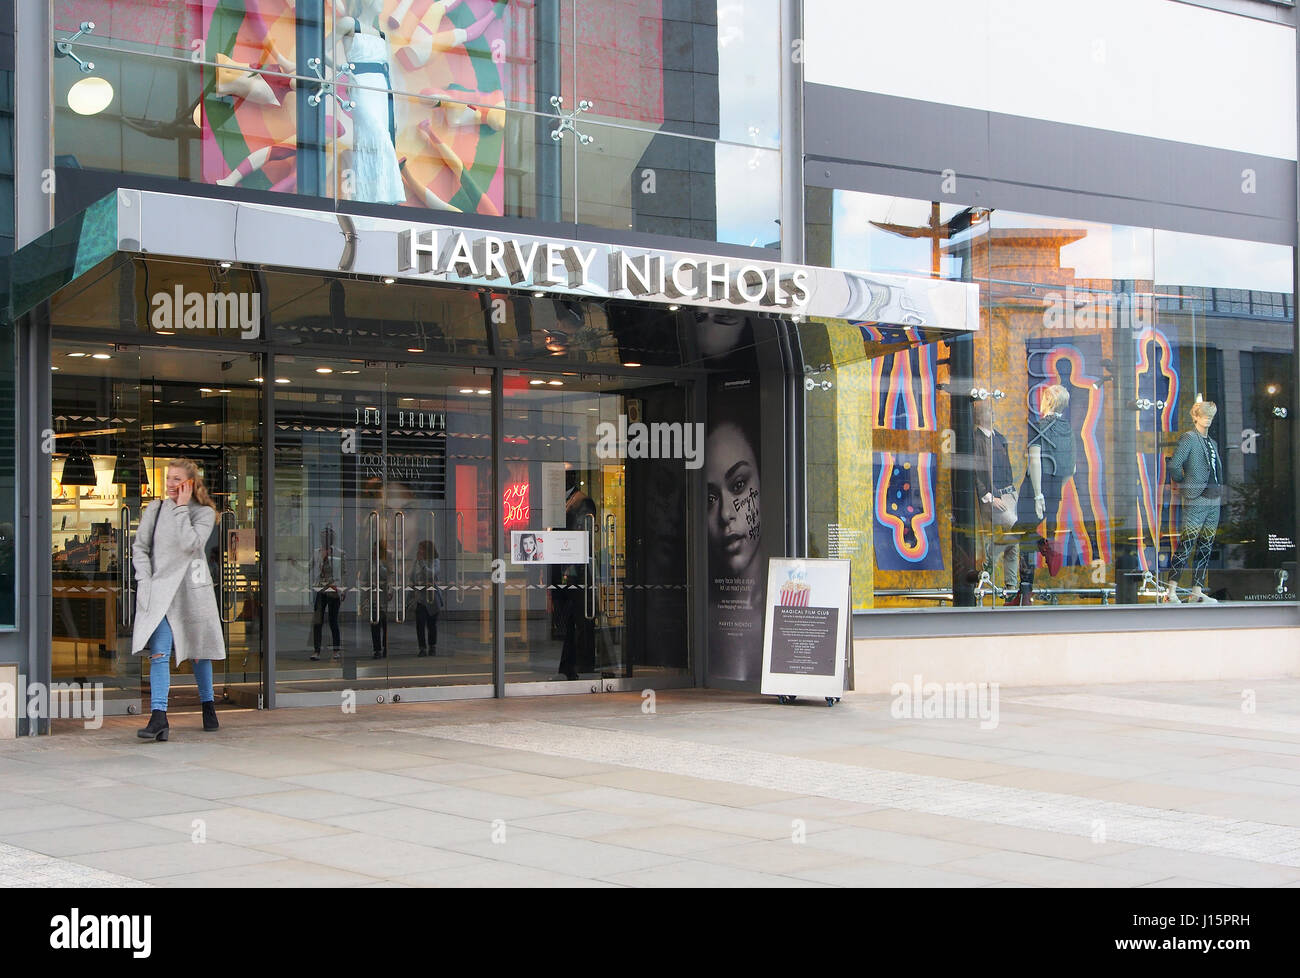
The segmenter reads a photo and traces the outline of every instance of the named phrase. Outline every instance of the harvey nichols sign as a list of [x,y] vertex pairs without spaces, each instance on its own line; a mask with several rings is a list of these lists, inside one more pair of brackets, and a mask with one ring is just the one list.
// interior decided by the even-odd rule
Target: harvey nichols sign
[[465,282],[525,288],[549,289],[645,300],[743,307],[762,307],[802,314],[808,306],[810,293],[809,270],[798,266],[787,268],[741,259],[670,255],[639,250],[636,254],[602,244],[560,243],[536,239],[515,239],[445,228],[413,227],[397,232],[397,266],[398,274],[444,278]]

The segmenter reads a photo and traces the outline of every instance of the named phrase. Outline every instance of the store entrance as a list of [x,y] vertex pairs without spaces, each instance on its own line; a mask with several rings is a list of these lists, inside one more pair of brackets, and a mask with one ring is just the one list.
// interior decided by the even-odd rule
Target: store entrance
[[[149,695],[147,657],[131,655],[137,596],[130,551],[145,508],[163,495],[168,460],[186,457],[198,463],[219,515],[205,550],[225,634],[227,657],[213,669],[216,697],[257,707],[262,691],[261,500],[260,356],[55,340],[51,356],[52,458],[51,477],[52,629],[52,675],[55,683],[103,684],[106,713],[146,712]],[[197,691],[189,663],[172,668],[169,710],[198,709]]]

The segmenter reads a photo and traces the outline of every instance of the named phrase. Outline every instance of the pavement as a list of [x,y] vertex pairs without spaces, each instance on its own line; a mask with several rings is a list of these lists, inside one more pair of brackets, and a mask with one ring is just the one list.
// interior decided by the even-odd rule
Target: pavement
[[949,703],[948,716],[905,716],[911,698],[847,693],[834,709],[817,699],[780,706],[770,697],[700,690],[363,706],[350,715],[334,709],[221,710],[222,731],[204,734],[198,714],[173,713],[170,742],[143,742],[134,735],[146,717],[108,717],[98,730],[60,720],[53,736],[0,742],[0,886],[517,886],[1300,887],[1300,680],[1258,680],[997,690],[996,722]]

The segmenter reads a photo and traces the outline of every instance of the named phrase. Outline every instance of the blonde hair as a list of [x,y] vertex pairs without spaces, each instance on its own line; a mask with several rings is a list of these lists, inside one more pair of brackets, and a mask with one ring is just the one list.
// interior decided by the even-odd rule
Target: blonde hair
[[1061,385],[1052,385],[1042,390],[1040,397],[1040,404],[1043,409],[1043,413],[1062,413],[1069,403],[1069,391]]
[[174,458],[167,463],[166,469],[176,468],[185,472],[187,478],[193,480],[193,499],[199,503],[210,507],[219,514],[219,509],[211,497],[205,484],[198,464],[194,461],[187,458]]
[[1189,413],[1194,417],[1198,415],[1212,421],[1217,414],[1217,406],[1215,402],[1205,400],[1194,403]]

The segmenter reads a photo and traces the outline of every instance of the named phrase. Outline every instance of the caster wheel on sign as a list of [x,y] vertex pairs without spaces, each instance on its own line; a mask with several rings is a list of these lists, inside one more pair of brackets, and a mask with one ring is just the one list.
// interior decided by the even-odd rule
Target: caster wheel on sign
[[834,697],[826,697],[826,704],[828,707],[832,707],[836,701]]
[[777,697],[779,705],[785,705],[788,699],[783,695],[778,695]]

